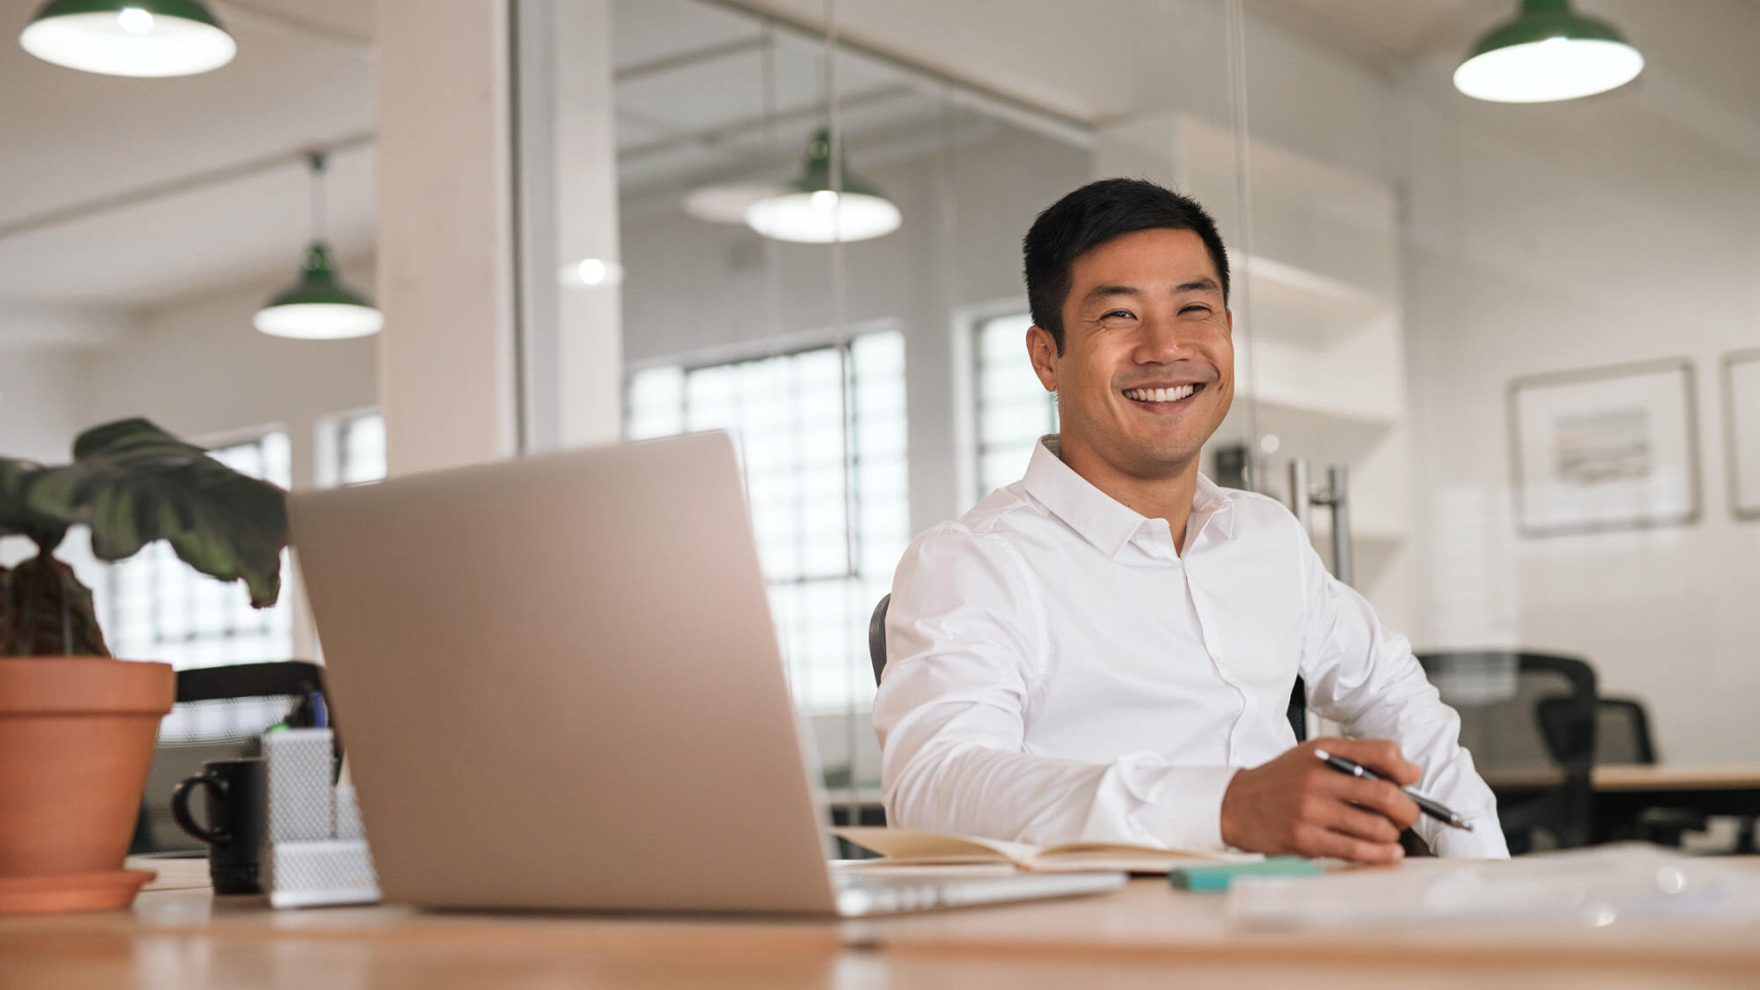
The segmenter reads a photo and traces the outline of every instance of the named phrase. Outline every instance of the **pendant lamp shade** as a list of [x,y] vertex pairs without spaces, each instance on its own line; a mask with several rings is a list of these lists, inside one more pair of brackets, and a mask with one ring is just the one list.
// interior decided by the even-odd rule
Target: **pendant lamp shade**
[[1531,103],[1571,100],[1611,90],[1628,83],[1642,71],[1644,58],[1611,24],[1572,13],[1568,0],[1523,0],[1519,16],[1482,37],[1454,74],[1454,85],[1465,95],[1492,102]]
[[48,62],[78,70],[102,74],[138,77],[166,77],[198,74],[222,67],[234,58],[238,46],[213,15],[199,0],[53,0],[44,4],[18,37],[23,49]]
[[833,185],[829,131],[819,130],[808,144],[806,169],[800,178],[747,207],[744,215],[747,225],[762,235],[784,241],[808,243],[852,242],[880,237],[897,229],[903,220],[897,206],[874,187],[855,176],[845,165],[841,171],[841,181]]
[[323,183],[325,156],[320,152],[308,156],[312,185],[313,239],[306,252],[299,281],[294,286],[270,299],[253,317],[253,327],[266,334],[287,338],[324,340],[366,336],[379,332],[383,326],[383,316],[367,298],[340,284],[330,250],[324,238]]
[[328,248],[324,243],[314,243],[308,248],[300,279],[296,285],[272,298],[253,318],[254,327],[265,334],[296,339],[340,339],[372,335],[383,328],[383,316],[366,298],[343,287],[338,281]]

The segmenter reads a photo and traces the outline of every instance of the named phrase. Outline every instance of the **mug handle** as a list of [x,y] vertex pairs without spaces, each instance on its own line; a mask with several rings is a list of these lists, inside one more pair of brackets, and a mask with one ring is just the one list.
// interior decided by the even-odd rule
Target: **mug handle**
[[195,821],[189,810],[188,803],[191,796],[199,787],[205,786],[211,789],[217,797],[224,798],[226,794],[224,784],[217,778],[204,773],[186,778],[177,784],[171,797],[171,809],[174,817],[180,827],[192,836],[212,845],[221,845],[230,840],[229,834],[223,829],[204,828]]

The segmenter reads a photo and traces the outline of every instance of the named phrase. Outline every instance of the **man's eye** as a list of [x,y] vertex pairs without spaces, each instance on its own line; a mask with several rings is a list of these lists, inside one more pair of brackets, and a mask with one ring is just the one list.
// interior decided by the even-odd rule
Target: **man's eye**
[[1110,311],[1102,315],[1101,319],[1122,318],[1131,318],[1135,315],[1128,311],[1122,309]]
[[1211,310],[1208,306],[1193,304],[1182,308],[1181,314],[1190,313],[1208,314]]

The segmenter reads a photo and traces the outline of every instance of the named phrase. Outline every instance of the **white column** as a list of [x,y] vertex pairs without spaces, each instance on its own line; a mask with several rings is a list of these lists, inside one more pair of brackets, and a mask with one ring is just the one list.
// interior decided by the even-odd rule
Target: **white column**
[[387,320],[379,341],[380,402],[386,420],[388,468],[393,475],[489,460],[513,454],[517,437],[513,271],[508,10],[504,0],[455,0],[439,6],[428,0],[378,0],[375,45],[377,145],[377,301]]
[[[518,121],[521,229],[524,395],[528,451],[615,441],[621,437],[622,352],[619,219],[609,0],[519,0],[515,7],[520,98]],[[583,282],[575,266],[589,262]]]

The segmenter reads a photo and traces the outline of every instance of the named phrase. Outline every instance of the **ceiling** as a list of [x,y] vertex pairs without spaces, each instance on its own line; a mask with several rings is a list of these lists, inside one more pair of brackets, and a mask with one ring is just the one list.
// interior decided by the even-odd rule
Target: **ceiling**
[[[40,62],[13,44],[0,44],[0,156],[10,181],[0,186],[0,343],[55,335],[86,344],[104,336],[69,334],[69,321],[45,319],[51,309],[146,311],[211,289],[257,281],[269,286],[294,277],[310,222],[304,149],[332,146],[328,192],[329,231],[345,262],[370,255],[373,242],[373,4],[365,0],[222,0],[211,5],[239,42],[239,56],[224,69],[197,77],[156,80],[117,79],[77,72]],[[768,30],[756,20],[724,7],[687,0],[617,0],[613,18],[620,178],[625,192],[638,195],[798,161],[810,132],[822,122],[822,47],[799,33]],[[942,111],[940,99],[880,60],[843,54],[835,66],[841,124],[850,135],[893,132]],[[0,0],[0,36],[15,37],[40,0]]]
[[[685,189],[718,179],[781,176],[797,169],[811,134],[826,123],[824,43],[806,34],[771,25],[726,7],[689,0],[624,0],[613,5],[613,50],[619,185],[626,199],[655,195],[674,198]],[[853,163],[872,165],[916,135],[943,129],[953,111],[934,84],[882,60],[844,50],[831,65],[838,125]]]
[[[0,43],[0,158],[9,181],[0,186],[0,337],[73,325],[113,327],[114,319],[54,320],[52,313],[134,313],[224,286],[288,281],[294,275],[309,223],[302,149],[333,145],[329,229],[346,263],[371,256],[373,229],[372,0],[215,0],[213,6],[239,40],[239,58],[221,71],[185,79],[127,80],[84,74],[41,63],[11,43]],[[839,55],[835,69],[839,114],[854,163],[871,166],[949,121],[951,103],[932,81],[938,75],[1081,124],[1097,123],[1166,98],[1181,78],[1169,65],[1199,59],[1211,80],[1225,62],[1219,0],[1111,0],[1083,5],[1051,0],[844,0],[837,7],[841,28],[857,50]],[[612,0],[620,185],[626,197],[668,198],[693,184],[790,169],[823,113],[822,46],[811,37],[824,0]],[[1658,119],[1638,129],[1661,145],[1687,129],[1760,158],[1760,129],[1748,108],[1760,104],[1760,63],[1744,56],[1742,32],[1669,31],[1670,15],[1643,0],[1579,0],[1579,7],[1620,23],[1653,57],[1637,98]],[[1447,71],[1473,37],[1507,16],[1515,0],[1246,0],[1251,16],[1313,39],[1379,71],[1446,89]],[[1586,142],[1631,133],[1631,116],[1586,110],[1571,117]],[[1706,17],[1760,22],[1755,0],[1699,0]],[[15,37],[40,0],[0,0],[0,36]],[[1496,117],[1538,135],[1555,126],[1555,118],[1538,112]],[[998,44],[997,23],[1010,24],[1006,44]],[[744,7],[775,20],[770,28]]]
[[0,0],[0,158],[9,181],[0,185],[0,300],[139,309],[211,286],[281,273],[291,282],[309,226],[302,149],[356,139],[332,161],[331,230],[344,256],[371,250],[373,155],[361,136],[370,134],[373,116],[370,55],[371,5],[350,0],[257,0],[213,5],[240,45],[237,59],[222,70],[196,77],[140,80],[97,76],[43,63],[11,41],[33,15],[38,0]]

